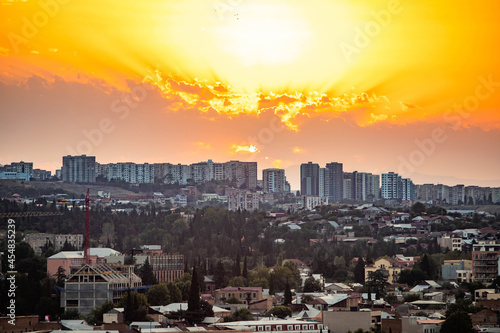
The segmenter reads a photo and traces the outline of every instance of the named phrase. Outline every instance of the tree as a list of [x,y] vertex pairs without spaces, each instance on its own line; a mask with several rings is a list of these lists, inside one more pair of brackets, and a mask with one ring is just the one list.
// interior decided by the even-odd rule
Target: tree
[[242,274],[243,278],[248,279],[248,275],[247,262],[247,258],[245,255],[244,260]]
[[285,285],[284,298],[283,304],[288,305],[292,303],[292,295],[289,283],[288,284],[288,280],[287,280]]
[[233,273],[235,277],[237,276],[241,276],[240,259],[240,255],[238,250],[237,254],[236,261],[235,261]]
[[98,325],[102,325],[103,321],[103,314],[108,312],[114,308],[114,304],[112,301],[108,300],[101,305],[93,309],[92,310],[90,314],[87,318],[87,322],[92,325],[93,324]]
[[189,296],[188,301],[188,311],[191,312],[199,312],[200,310],[200,290],[199,283],[197,275],[196,267],[194,267],[193,270],[191,284]]
[[320,291],[322,290],[321,283],[320,285],[319,281],[315,280],[314,277],[309,277],[305,280],[303,288],[303,292],[313,292]]
[[246,308],[241,308],[233,313],[233,314],[224,318],[224,321],[228,322],[235,321],[247,321],[252,320],[254,319],[252,313]]
[[245,284],[244,280],[242,276],[237,276],[235,277],[229,281],[229,286],[234,287],[244,287],[245,285]]
[[64,287],[64,284],[65,280],[67,277],[65,273],[66,270],[61,266],[59,266],[56,273],[54,276],[56,279],[56,285],[60,287]]
[[385,288],[388,284],[387,279],[387,277],[384,271],[380,270],[375,270],[377,271],[369,272],[368,277],[368,281],[367,285],[375,290],[376,294],[376,298],[379,299],[385,292]]
[[226,274],[223,263],[220,261],[218,261],[216,267],[214,274],[214,281],[216,285],[216,288],[223,288],[224,283]]
[[124,307],[124,319],[126,323],[130,323],[134,321],[147,321],[147,310],[148,304],[146,296],[130,290],[128,290],[126,294],[122,296],[119,302],[119,307]]
[[225,302],[225,303],[230,304],[243,304],[243,302],[238,299],[234,297],[232,297],[228,299]]
[[158,283],[151,266],[149,262],[149,258],[147,257],[145,262],[142,267],[140,271],[140,277],[141,275],[143,285],[154,285]]
[[171,303],[170,296],[170,292],[167,286],[168,285],[161,283],[163,284],[159,284],[151,286],[147,292],[146,295],[148,302],[151,305],[166,305]]
[[472,327],[472,322],[470,317],[467,312],[461,311],[457,311],[450,314],[443,323],[441,327],[440,333],[471,333],[475,332]]
[[365,275],[364,268],[365,264],[363,258],[359,257],[355,267],[354,270],[354,276],[355,282],[363,284],[365,281]]
[[169,294],[169,298],[171,303],[178,303],[182,301],[182,295],[181,291],[175,283],[171,282],[170,281],[167,285],[167,287]]
[[425,213],[426,208],[424,204],[420,202],[416,202],[416,203],[412,205],[411,210],[411,212],[415,214],[416,215],[421,215],[424,211]]
[[283,319],[287,317],[291,317],[292,313],[292,309],[286,306],[275,306],[266,312],[265,315],[267,317],[275,316],[276,317]]

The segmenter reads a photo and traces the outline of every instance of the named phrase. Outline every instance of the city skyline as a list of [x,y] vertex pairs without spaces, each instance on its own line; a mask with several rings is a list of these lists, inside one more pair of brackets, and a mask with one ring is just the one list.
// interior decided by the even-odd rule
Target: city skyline
[[99,163],[134,162],[190,164],[208,160],[258,162],[258,175],[266,168],[283,168],[293,189],[299,189],[301,163],[312,161],[323,166],[333,161],[342,162],[345,170],[380,174],[393,171],[417,184],[429,183],[500,186],[498,143],[500,139],[500,69],[497,65],[500,47],[492,43],[500,31],[497,21],[500,5],[494,1],[470,3],[419,1],[313,1],[306,4],[299,1],[197,1],[188,4],[180,1],[117,4],[109,1],[82,4],[63,1],[0,1],[0,101],[1,128],[0,165],[23,160],[33,162],[36,168],[53,171],[61,167],[61,156],[84,154],[97,157]]

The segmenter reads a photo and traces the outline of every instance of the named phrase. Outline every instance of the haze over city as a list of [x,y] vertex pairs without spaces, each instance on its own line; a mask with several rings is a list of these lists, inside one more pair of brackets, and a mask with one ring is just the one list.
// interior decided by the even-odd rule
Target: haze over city
[[284,168],[293,189],[299,189],[299,164],[310,161],[323,165],[333,161],[344,163],[344,170],[380,173],[395,171],[417,183],[433,183],[499,186],[500,92],[499,46],[495,42],[500,28],[496,17],[500,6],[497,2],[415,1],[223,1],[73,2],[56,2],[50,6],[33,1],[3,1],[0,13],[0,99],[1,129],[0,164],[27,159],[38,168],[54,171],[60,168],[63,155],[94,155],[100,163],[132,162],[141,163],[194,163],[211,159],[218,162],[233,160],[258,162],[259,170],[271,167]]

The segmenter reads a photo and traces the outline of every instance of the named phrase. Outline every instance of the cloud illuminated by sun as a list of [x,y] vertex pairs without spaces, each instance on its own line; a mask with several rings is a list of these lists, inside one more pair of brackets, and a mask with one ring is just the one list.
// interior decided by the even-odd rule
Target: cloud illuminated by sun
[[259,149],[254,145],[249,145],[243,146],[234,144],[232,145],[233,153],[234,153],[244,152],[255,153],[259,152]]
[[293,147],[292,150],[293,153],[302,153],[303,151],[303,149],[299,147]]

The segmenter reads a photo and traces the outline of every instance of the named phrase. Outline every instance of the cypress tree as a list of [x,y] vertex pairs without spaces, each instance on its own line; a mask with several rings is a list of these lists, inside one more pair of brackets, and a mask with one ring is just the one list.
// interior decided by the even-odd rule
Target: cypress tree
[[288,280],[287,280],[285,285],[284,298],[284,305],[288,305],[292,303],[292,295],[290,287]]
[[245,255],[244,259],[242,275],[245,279],[248,279],[247,261],[247,258]]
[[193,267],[193,271],[190,290],[189,294],[188,303],[188,311],[191,312],[199,312],[201,308],[200,301],[200,289],[197,272],[196,267]]

